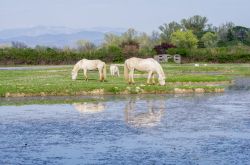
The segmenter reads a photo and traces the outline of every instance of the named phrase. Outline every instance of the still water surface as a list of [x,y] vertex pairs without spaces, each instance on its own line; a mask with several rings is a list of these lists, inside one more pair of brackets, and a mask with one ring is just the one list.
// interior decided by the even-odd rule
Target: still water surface
[[180,95],[154,95],[132,96],[109,96],[105,101],[68,104],[40,105],[6,106],[0,106],[0,164],[113,164],[224,164],[250,164],[250,99],[249,80],[241,80],[237,85],[230,87],[224,94]]

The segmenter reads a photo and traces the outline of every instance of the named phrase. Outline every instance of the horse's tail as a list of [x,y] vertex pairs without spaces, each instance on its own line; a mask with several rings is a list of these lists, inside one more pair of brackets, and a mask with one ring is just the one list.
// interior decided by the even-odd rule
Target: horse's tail
[[129,76],[128,74],[128,70],[127,61],[125,61],[124,66],[124,76],[125,80],[128,80]]
[[104,81],[106,78],[106,64],[104,62],[103,75]]

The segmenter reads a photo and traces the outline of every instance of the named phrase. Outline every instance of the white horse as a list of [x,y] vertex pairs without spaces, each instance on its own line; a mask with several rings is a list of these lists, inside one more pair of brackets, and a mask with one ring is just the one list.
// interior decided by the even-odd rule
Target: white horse
[[119,71],[119,69],[117,65],[115,64],[111,64],[110,67],[110,72],[111,76],[115,76],[119,77],[120,76]]
[[128,104],[125,107],[125,121],[130,125],[134,127],[153,127],[159,124],[161,120],[164,115],[165,111],[165,105],[164,100],[161,99],[161,102],[151,100],[147,100],[145,104],[144,103],[144,108],[138,107],[137,104],[136,99],[132,99],[134,98],[130,99]]
[[105,110],[105,105],[102,103],[89,103],[85,102],[83,103],[74,103],[73,105],[75,109],[81,113],[96,113],[101,112]]
[[100,81],[104,81],[106,77],[106,65],[103,61],[99,60],[91,60],[83,59],[79,61],[74,65],[74,67],[72,71],[72,80],[76,80],[78,72],[80,69],[84,69],[83,70],[86,82],[87,81],[88,81],[87,71],[90,70],[94,70],[98,69],[99,73],[99,77]]
[[134,57],[131,58],[126,60],[124,66],[124,76],[126,80],[127,80],[129,84],[132,83],[134,83],[134,77],[133,79],[134,71],[135,70],[148,72],[148,75],[147,84],[150,84],[150,80],[152,76],[152,81],[153,85],[155,83],[154,78],[154,74],[157,73],[158,75],[158,80],[160,85],[165,85],[165,75],[161,66],[157,61],[152,58],[143,59]]

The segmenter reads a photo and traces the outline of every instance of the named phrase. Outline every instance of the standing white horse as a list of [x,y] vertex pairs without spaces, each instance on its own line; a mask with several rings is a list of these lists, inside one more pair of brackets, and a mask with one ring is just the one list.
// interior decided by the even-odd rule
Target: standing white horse
[[126,80],[127,80],[129,84],[132,83],[134,83],[134,77],[133,79],[134,71],[135,70],[148,72],[148,75],[147,84],[150,84],[150,80],[152,76],[152,81],[153,85],[155,83],[154,78],[154,74],[157,73],[158,75],[158,80],[160,85],[165,85],[165,75],[161,66],[157,61],[152,58],[143,59],[134,57],[131,58],[126,60],[124,66],[124,76]]
[[106,78],[106,66],[105,62],[104,62],[100,60],[91,60],[83,59],[79,61],[74,65],[74,67],[72,71],[72,80],[76,80],[78,72],[81,69],[83,69],[84,74],[86,82],[87,81],[88,81],[87,71],[90,70],[94,70],[98,69],[99,73],[99,77],[100,81],[104,81]]
[[119,69],[117,65],[115,64],[111,64],[110,67],[110,72],[111,76],[115,76],[119,77],[120,76],[119,73]]

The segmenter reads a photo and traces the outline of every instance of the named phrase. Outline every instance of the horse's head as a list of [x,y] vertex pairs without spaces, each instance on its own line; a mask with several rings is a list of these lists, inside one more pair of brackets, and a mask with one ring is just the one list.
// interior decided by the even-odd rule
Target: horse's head
[[72,80],[76,80],[77,74],[77,72],[75,68],[74,68],[71,73],[72,79]]
[[165,85],[165,76],[159,76],[158,80],[160,85],[163,86]]

